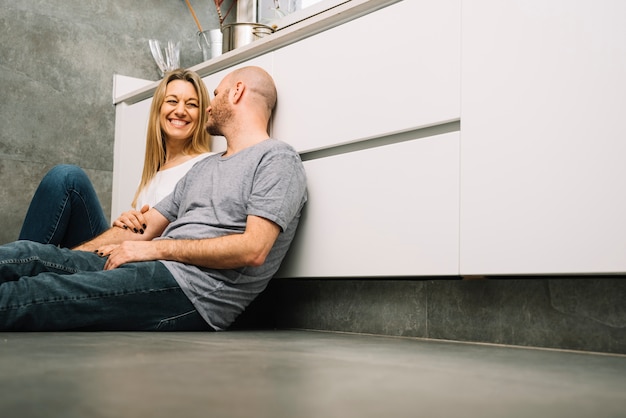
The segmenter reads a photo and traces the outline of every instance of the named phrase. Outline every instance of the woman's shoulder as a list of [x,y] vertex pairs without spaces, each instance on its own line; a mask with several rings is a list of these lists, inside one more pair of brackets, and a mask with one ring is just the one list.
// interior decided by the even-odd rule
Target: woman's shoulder
[[169,169],[164,171],[187,171],[194,165],[198,162],[214,154],[213,152],[207,152],[205,153],[199,154],[191,158],[180,164]]
[[193,158],[197,161],[198,161],[212,155],[214,155],[217,153],[215,152],[207,152],[200,154]]

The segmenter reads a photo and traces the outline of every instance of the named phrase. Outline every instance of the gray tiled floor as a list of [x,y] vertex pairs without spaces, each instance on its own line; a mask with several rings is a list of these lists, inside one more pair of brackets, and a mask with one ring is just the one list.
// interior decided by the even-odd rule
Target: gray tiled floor
[[626,356],[454,343],[397,338],[300,331],[239,331],[219,333],[0,333],[0,413],[2,417],[243,417],[247,418],[318,417],[482,417],[626,417]]

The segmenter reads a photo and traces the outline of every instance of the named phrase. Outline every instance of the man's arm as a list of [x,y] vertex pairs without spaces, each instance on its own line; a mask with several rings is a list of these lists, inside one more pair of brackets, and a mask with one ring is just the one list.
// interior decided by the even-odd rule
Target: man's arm
[[177,261],[188,264],[217,269],[228,269],[249,266],[261,266],[264,262],[280,232],[280,227],[273,222],[261,217],[253,216],[248,216],[246,228],[243,234],[235,234],[214,238],[191,240],[176,240],[170,239],[145,242],[125,242],[111,249],[105,269],[112,269],[132,261],[165,260]]
[[82,244],[77,247],[73,248],[74,250],[94,252],[106,246],[120,244],[125,241],[149,241],[156,237],[160,236],[169,222],[162,214],[154,209],[150,209],[148,212],[144,213],[146,223],[146,227],[143,234],[132,232],[131,230],[118,227],[113,227],[93,239]]

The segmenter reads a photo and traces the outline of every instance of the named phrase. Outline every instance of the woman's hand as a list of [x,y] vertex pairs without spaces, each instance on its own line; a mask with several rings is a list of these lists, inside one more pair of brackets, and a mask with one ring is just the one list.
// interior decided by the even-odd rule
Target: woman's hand
[[143,234],[147,226],[146,218],[142,215],[147,212],[151,208],[147,205],[144,205],[140,211],[132,210],[123,213],[113,222],[113,226],[125,229],[128,229],[133,232]]

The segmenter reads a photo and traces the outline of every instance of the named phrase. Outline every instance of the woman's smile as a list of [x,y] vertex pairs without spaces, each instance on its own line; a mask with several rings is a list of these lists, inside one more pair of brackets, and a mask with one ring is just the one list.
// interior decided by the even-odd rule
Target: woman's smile
[[170,119],[169,122],[176,127],[184,127],[188,125],[189,123],[188,121],[177,119]]

